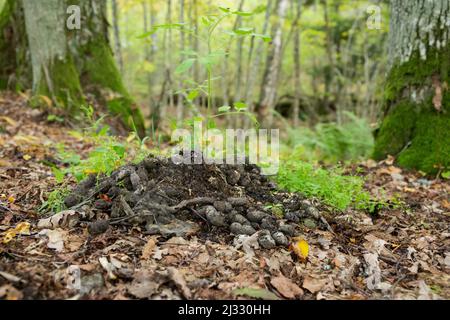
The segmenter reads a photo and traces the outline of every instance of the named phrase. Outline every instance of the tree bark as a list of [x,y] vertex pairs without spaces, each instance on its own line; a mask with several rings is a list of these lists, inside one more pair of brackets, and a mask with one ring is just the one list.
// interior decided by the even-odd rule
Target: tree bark
[[295,128],[299,125],[300,105],[301,92],[300,73],[301,69],[300,62],[300,29],[299,22],[301,14],[302,6],[302,0],[296,0],[296,17],[294,23],[294,29],[295,27],[294,34],[294,89],[295,95],[294,93],[293,115],[293,122]]
[[450,94],[449,90],[450,70],[450,3],[446,0],[411,0],[407,2],[399,0],[392,0],[389,42],[390,52],[390,72],[387,78],[384,97],[383,120],[376,136],[376,142],[374,157],[380,159],[388,155],[395,156],[399,165],[409,168],[414,168],[429,173],[433,173],[450,169]]
[[[16,89],[21,90],[32,88],[35,95],[46,95],[52,98],[55,104],[64,106],[74,113],[78,111],[83,102],[83,93],[94,93],[100,98],[104,98],[105,103],[112,114],[118,115],[125,125],[130,125],[131,118],[140,135],[144,135],[144,128],[143,117],[124,86],[119,72],[116,66],[107,35],[106,2],[89,0],[9,0],[0,15],[0,47],[5,48],[9,46],[14,48],[14,53],[10,50],[0,51],[0,55],[6,55],[7,59],[0,59],[0,88],[5,88],[15,77]],[[66,25],[67,14],[66,10],[69,5],[78,5],[81,10],[81,17],[82,21],[80,30],[67,30]],[[32,78],[26,78],[25,74],[32,74]],[[105,90],[113,94],[105,95]],[[25,57],[31,56],[31,61]]]
[[7,0],[4,5],[0,15],[0,90],[22,90],[31,86],[32,76],[31,63],[28,61],[26,49],[28,45],[25,28],[24,15],[22,5],[16,0]]
[[268,58],[266,71],[264,77],[259,111],[258,116],[260,123],[266,124],[269,128],[272,124],[273,118],[273,110],[276,100],[276,94],[279,75],[281,66],[282,52],[282,30],[287,9],[288,4],[288,0],[279,0],[277,11],[278,16],[278,20],[274,27],[274,34],[271,51]]
[[114,37],[114,43],[115,53],[119,67],[120,72],[123,73],[123,64],[122,47],[120,33],[119,20],[119,16],[117,0],[112,0],[112,9]]

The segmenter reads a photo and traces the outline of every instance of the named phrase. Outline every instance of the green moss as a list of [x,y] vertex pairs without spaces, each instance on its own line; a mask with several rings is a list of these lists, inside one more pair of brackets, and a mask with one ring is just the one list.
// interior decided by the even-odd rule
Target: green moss
[[431,98],[419,105],[406,101],[399,102],[385,118],[383,122],[376,140],[376,144],[374,154],[374,159],[382,159],[389,155],[397,156],[397,163],[402,167],[416,169],[429,173],[435,173],[440,169],[446,169],[450,168],[450,96],[447,92],[444,99],[444,105],[443,112],[439,112],[434,109],[432,105]]
[[424,84],[431,85],[431,77],[435,74],[440,75],[442,81],[450,82],[450,44],[444,49],[439,50],[435,49],[431,49],[429,52],[426,60],[421,59],[419,52],[415,52],[412,56],[409,61],[402,64],[395,65],[391,70],[386,82],[384,98],[387,106],[391,103],[396,101],[402,94],[403,89],[414,86],[424,86]]
[[11,19],[13,15],[15,8],[15,4],[12,0],[8,0],[4,5],[0,13],[0,90],[7,89],[8,84],[10,75],[14,74],[16,65],[14,48],[11,43],[12,32],[12,28]]
[[73,113],[79,110],[79,106],[83,104],[84,100],[78,73],[75,67],[72,57],[69,55],[64,59],[56,59],[51,67],[50,72],[53,86],[54,94],[59,101],[60,102]]
[[123,84],[120,74],[116,66],[114,58],[111,50],[107,44],[100,39],[91,41],[86,46],[84,51],[86,52],[84,70],[85,74],[88,78],[87,83],[98,86],[101,88],[106,88],[120,94],[125,97],[129,95]]
[[95,86],[97,89],[97,95],[101,95],[101,90],[108,89],[121,96],[107,101],[109,111],[120,116],[123,123],[130,128],[133,128],[132,122],[141,136],[145,136],[145,128],[143,115],[130,96],[124,85],[120,74],[116,66],[112,52],[108,44],[100,38],[96,40],[92,40],[85,46],[84,51],[85,62],[83,70],[82,82],[89,86]]
[[141,130],[145,127],[143,119],[144,119],[141,111],[137,108],[132,99],[121,97],[123,98],[118,98],[111,100],[107,102],[108,110],[113,114],[120,115],[122,122],[132,129],[137,128],[138,133],[141,137],[145,135],[145,131]]
[[398,155],[411,139],[413,135],[416,121],[419,115],[417,107],[413,104],[406,101],[402,101],[385,116],[378,134],[376,138],[376,142],[373,156],[376,159],[382,159],[389,155]]
[[[434,108],[432,100],[435,93],[432,78],[436,75],[440,77],[440,82],[450,84],[450,45],[441,50],[434,49],[429,52],[427,60],[421,59],[417,51],[408,62],[394,66],[388,77],[385,89],[384,118],[376,137],[375,149],[373,155],[375,159],[382,159],[389,155],[396,156],[398,164],[404,167],[416,169],[432,174],[442,169],[450,168],[450,91],[443,86],[444,93],[442,110],[438,111]],[[412,89],[417,92],[422,91],[418,102],[414,102],[408,89]]]
[[435,110],[431,108],[431,102],[427,104],[429,107],[423,106],[415,124],[414,136],[409,147],[404,150],[398,157],[398,164],[404,167],[417,169],[429,173],[435,173],[441,169],[450,169],[450,106],[449,95],[447,95],[447,101],[444,113],[439,113]]

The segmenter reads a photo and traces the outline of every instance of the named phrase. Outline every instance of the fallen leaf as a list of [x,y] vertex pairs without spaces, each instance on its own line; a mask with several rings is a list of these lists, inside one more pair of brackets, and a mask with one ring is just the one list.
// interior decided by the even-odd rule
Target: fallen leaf
[[29,155],[27,154],[23,156],[23,159],[27,161],[29,161],[32,157]]
[[281,275],[279,276],[271,279],[270,283],[282,296],[288,299],[294,299],[303,295],[304,291],[289,279]]
[[17,125],[17,122],[9,117],[5,116],[0,116],[0,120],[5,122],[14,127]]
[[259,288],[240,288],[232,291],[232,294],[236,296],[246,296],[251,298],[255,298],[265,300],[279,300],[279,298],[273,293],[265,289]]
[[15,227],[15,231],[19,234],[22,235],[29,235],[30,233],[30,223],[26,222],[21,222]]
[[11,282],[17,283],[18,282],[24,282],[24,280],[14,275],[7,272],[0,271],[0,276],[1,276],[7,280]]
[[47,246],[48,248],[53,249],[58,252],[63,252],[64,250],[64,240],[66,239],[67,235],[67,231],[65,231],[61,229],[49,230],[51,229],[43,229],[39,234],[39,235],[43,235],[48,237],[48,241]]
[[17,200],[12,196],[9,196],[7,199],[8,202],[12,204]]
[[146,269],[142,269],[135,273],[132,283],[127,286],[128,292],[135,297],[140,299],[151,298],[158,290],[163,281],[167,281],[163,277],[159,277],[155,274],[156,273]]
[[306,260],[308,258],[309,252],[309,245],[307,241],[302,238],[298,237],[292,239],[295,241],[291,243],[290,247],[293,252],[302,260]]
[[146,244],[143,248],[141,257],[146,260],[150,258],[153,253],[154,249],[156,245],[156,239],[152,237],[152,238],[149,239]]
[[23,298],[23,294],[13,286],[7,284],[0,287],[0,298],[3,298],[7,300],[19,300]]
[[82,216],[82,214],[77,212],[74,210],[65,210],[67,211],[62,211],[48,218],[42,219],[38,221],[37,227],[41,229],[51,229],[59,227],[66,227],[73,228]]
[[303,282],[302,287],[306,289],[310,292],[314,294],[318,292],[326,285],[327,281],[326,279],[318,279],[308,276],[306,276]]
[[117,277],[114,273],[115,268],[113,264],[109,262],[107,257],[100,257],[99,260],[100,264],[107,273],[109,279],[113,280],[117,279]]
[[170,267],[166,270],[168,270],[168,274],[169,278],[170,279],[174,282],[177,287],[181,292],[184,298],[189,299],[190,299],[192,295],[190,290],[187,286],[186,282],[183,275],[182,274],[179,270],[173,267]]

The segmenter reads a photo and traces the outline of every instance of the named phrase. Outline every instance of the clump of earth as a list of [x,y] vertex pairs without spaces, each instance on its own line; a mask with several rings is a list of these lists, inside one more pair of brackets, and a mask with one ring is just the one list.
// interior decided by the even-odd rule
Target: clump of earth
[[189,236],[193,234],[200,234],[208,238],[221,233],[234,236],[258,234],[258,242],[262,248],[272,248],[278,245],[285,246],[289,244],[289,238],[299,234],[299,223],[325,227],[326,222],[321,217],[317,208],[300,195],[277,191],[275,183],[269,180],[256,165],[246,164],[241,165],[193,164],[174,164],[171,159],[150,157],[137,164],[129,164],[118,169],[109,176],[100,176],[92,175],[78,184],[65,200],[65,205],[71,209],[81,209],[90,213],[91,221],[87,230],[93,235],[104,233],[111,225],[142,226],[145,234],[159,234],[163,236]]

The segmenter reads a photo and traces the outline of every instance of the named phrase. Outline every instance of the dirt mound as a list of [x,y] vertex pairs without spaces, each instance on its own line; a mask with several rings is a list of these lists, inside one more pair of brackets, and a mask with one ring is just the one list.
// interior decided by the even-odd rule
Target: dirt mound
[[119,168],[109,176],[97,177],[93,175],[81,182],[65,200],[65,205],[72,209],[82,209],[90,214],[92,221],[89,226],[89,232],[94,235],[105,232],[110,225],[145,225],[146,234],[160,234],[164,236],[188,236],[195,233],[204,234],[207,238],[218,233],[237,235],[252,235],[259,231],[258,239],[261,246],[267,248],[288,244],[288,238],[298,234],[298,223],[303,219],[315,219],[315,224],[323,224],[317,209],[300,195],[276,191],[276,185],[261,173],[256,165],[175,164],[170,159],[150,157],[138,164],[132,164]]

